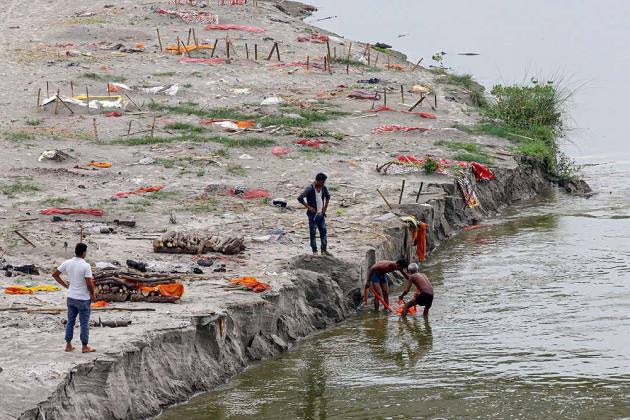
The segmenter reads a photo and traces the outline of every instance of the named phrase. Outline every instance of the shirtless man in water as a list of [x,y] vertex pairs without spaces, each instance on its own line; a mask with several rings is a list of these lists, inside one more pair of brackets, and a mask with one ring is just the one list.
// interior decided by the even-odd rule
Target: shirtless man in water
[[416,305],[425,307],[423,313],[423,317],[428,317],[429,309],[431,308],[433,300],[433,289],[431,284],[426,276],[419,272],[419,268],[417,264],[410,264],[408,268],[409,275],[408,279],[408,283],[405,288],[399,299],[403,299],[406,294],[410,291],[412,284],[415,285],[417,290],[415,296],[408,302],[405,305],[402,312],[401,317],[405,318],[410,308]]
[[[393,261],[381,261],[374,264],[368,271],[365,287],[368,288],[373,287],[375,293],[382,297],[385,303],[389,304],[389,287],[387,279],[387,274],[398,270],[407,280],[408,276],[404,271],[407,266],[407,262],[405,259],[401,259],[395,262]],[[375,296],[374,301],[374,309],[378,311],[379,301]]]

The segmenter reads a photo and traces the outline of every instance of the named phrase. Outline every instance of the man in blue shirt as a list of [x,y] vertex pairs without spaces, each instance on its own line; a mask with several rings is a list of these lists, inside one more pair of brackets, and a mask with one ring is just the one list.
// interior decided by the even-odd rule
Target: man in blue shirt
[[327,232],[325,220],[326,214],[330,199],[330,195],[325,185],[328,176],[323,173],[318,173],[315,178],[315,182],[305,189],[303,193],[298,197],[298,201],[307,209],[307,215],[309,223],[310,243],[314,256],[318,253],[316,238],[316,234],[319,229],[321,244],[321,254],[329,256],[327,249]]

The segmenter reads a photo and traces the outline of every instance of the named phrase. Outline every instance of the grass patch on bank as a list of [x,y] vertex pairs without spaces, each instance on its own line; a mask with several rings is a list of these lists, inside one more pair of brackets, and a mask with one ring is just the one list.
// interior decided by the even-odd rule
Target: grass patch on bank
[[89,79],[94,81],[109,82],[116,82],[121,83],[127,80],[124,76],[119,76],[115,75],[103,74],[92,72],[87,72],[82,75],[83,78]]
[[164,127],[164,129],[168,130],[187,131],[195,133],[200,133],[206,130],[202,127],[187,123],[179,122],[178,122],[176,123],[169,124]]
[[470,143],[466,143],[455,141],[445,141],[444,140],[435,142],[435,145],[442,145],[448,147],[446,148],[459,152],[452,159],[463,161],[480,163],[484,164],[489,164],[493,162],[492,158],[482,151],[480,149],[478,145]]
[[9,131],[4,133],[6,138],[11,141],[15,142],[19,142],[31,140],[35,139],[35,137],[32,132],[22,131]]
[[222,136],[207,136],[191,133],[184,133],[180,135],[168,137],[164,136],[149,136],[121,139],[114,141],[114,144],[121,144],[131,146],[162,144],[181,142],[206,143],[212,142],[221,144],[227,147],[236,147],[251,148],[268,146],[275,144],[274,140],[266,138],[241,138]]
[[367,66],[367,64],[357,60],[345,58],[333,58],[332,60],[332,64],[336,64],[340,65],[349,66],[347,65],[358,67],[363,67]]
[[447,83],[454,85],[461,86],[469,92],[471,101],[476,107],[487,108],[488,103],[485,97],[485,88],[480,84],[476,82],[470,74],[445,74],[444,78]]
[[23,180],[18,180],[12,183],[0,183],[0,193],[4,195],[9,198],[15,198],[19,194],[35,192],[42,190],[39,186],[29,181]]

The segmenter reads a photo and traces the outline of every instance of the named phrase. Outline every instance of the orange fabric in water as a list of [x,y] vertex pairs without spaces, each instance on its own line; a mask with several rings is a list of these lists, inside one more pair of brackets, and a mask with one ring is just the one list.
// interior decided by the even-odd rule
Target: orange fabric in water
[[184,288],[183,284],[179,283],[171,283],[169,284],[165,284],[152,287],[138,287],[141,291],[146,293],[157,292],[162,296],[181,297],[184,292]]
[[271,285],[266,283],[260,282],[254,277],[247,276],[239,278],[229,280],[231,283],[243,286],[257,293],[263,292],[267,290],[271,289]]
[[99,301],[98,301],[91,304],[91,308],[99,308],[107,306],[109,303],[106,301],[101,301],[103,300]]
[[[399,305],[396,312],[397,312],[398,315],[402,315],[402,311],[403,311],[405,303],[403,299],[399,299],[398,304]],[[417,311],[417,309],[415,305],[411,307],[410,307],[408,311],[408,314],[414,316],[416,315]]]
[[372,286],[371,290],[374,295],[376,299],[378,299],[381,304],[390,312],[392,312],[392,310],[391,308],[383,299],[378,293],[377,294],[375,290]]

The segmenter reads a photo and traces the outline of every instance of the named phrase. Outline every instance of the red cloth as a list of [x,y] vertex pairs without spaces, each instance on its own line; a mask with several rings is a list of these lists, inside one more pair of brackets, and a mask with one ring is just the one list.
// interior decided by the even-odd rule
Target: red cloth
[[164,186],[166,185],[156,185],[154,186],[142,187],[135,190],[120,192],[117,193],[113,196],[116,198],[126,198],[132,195],[137,195],[152,192],[156,192],[161,190],[166,187]]
[[40,210],[39,214],[50,215],[61,215],[80,214],[84,214],[96,216],[101,216],[105,213],[100,209],[91,209],[69,208],[49,208],[47,209]]
[[210,24],[205,27],[205,31],[216,30],[235,30],[251,32],[256,33],[261,33],[266,31],[265,29],[257,27],[232,24]]
[[237,196],[246,199],[267,198],[271,198],[271,194],[267,191],[263,189],[252,189],[245,192],[241,194],[237,194],[234,188],[227,190],[227,195]]
[[193,63],[214,64],[221,64],[226,62],[226,58],[198,58],[184,57],[186,58],[182,58],[178,61],[181,63]]
[[419,131],[423,132],[431,130],[427,128],[413,127],[397,125],[385,125],[380,127],[377,127],[372,130],[373,134],[379,134],[387,132],[402,132]]
[[123,114],[121,112],[113,111],[111,112],[109,112],[105,113],[105,116],[108,117],[121,117]]
[[312,34],[309,36],[302,36],[297,38],[298,43],[299,42],[305,42],[322,43],[326,43],[329,39],[330,38],[326,35],[316,34]]
[[471,162],[470,165],[471,166],[477,182],[484,181],[488,181],[496,179],[496,177],[492,171],[487,167],[483,165],[476,162]]
[[286,155],[292,152],[292,149],[287,147],[276,146],[274,147],[273,147],[271,152],[276,156],[279,156]]
[[424,223],[420,223],[419,226],[418,233],[416,234],[417,238],[416,237],[417,243],[417,256],[420,261],[423,262],[426,260],[426,246],[427,248],[426,239],[426,233],[427,225]]
[[296,141],[294,141],[294,144],[305,146],[313,148],[319,148],[323,144],[327,144],[328,142],[323,140],[303,139],[299,139]]

